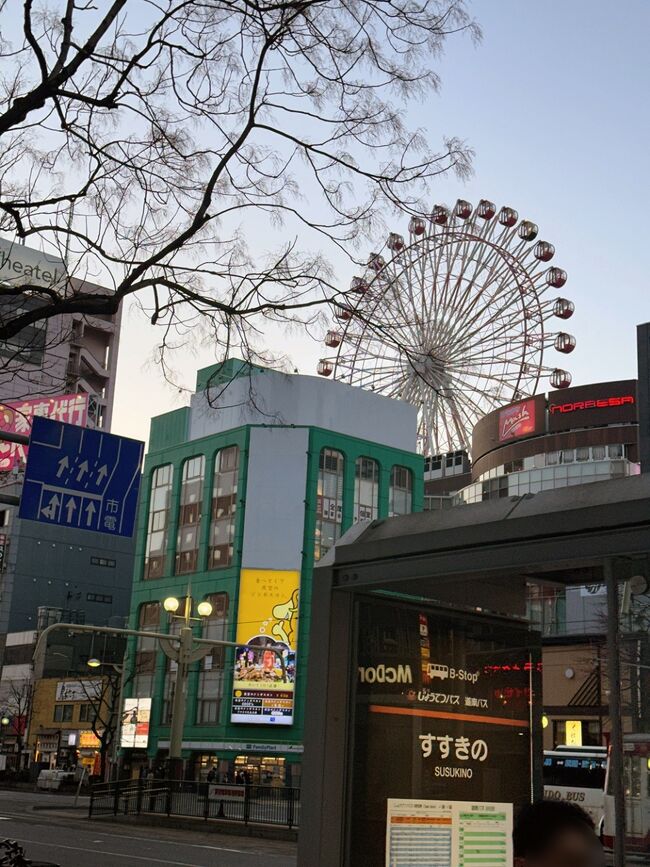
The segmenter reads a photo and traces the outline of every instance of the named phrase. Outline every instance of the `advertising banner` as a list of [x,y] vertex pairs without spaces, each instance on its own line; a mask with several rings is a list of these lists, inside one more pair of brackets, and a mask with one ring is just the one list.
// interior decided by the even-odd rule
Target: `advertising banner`
[[56,692],[56,702],[63,702],[96,701],[101,698],[103,686],[101,679],[96,680],[90,680],[62,681],[57,683]]
[[[357,634],[352,803],[363,806],[352,814],[351,863],[384,863],[386,852],[386,806],[390,799],[485,805],[517,805],[529,802],[531,787],[531,714],[536,713],[542,666],[537,654],[530,651],[530,635],[518,626],[506,622],[442,612],[407,604],[367,599],[359,605]],[[444,846],[439,815],[434,825],[436,846]],[[446,838],[454,867],[464,862],[455,857],[450,835]],[[509,819],[498,809],[500,826]],[[417,863],[445,864],[435,858]],[[413,826],[427,825],[425,819],[410,822]],[[409,824],[400,820],[395,825]]]
[[[84,427],[86,426],[88,417],[88,395],[83,393],[36,398],[10,403],[0,404],[0,430],[19,434],[30,435],[33,416],[41,416]],[[20,444],[0,441],[0,472],[8,472],[17,467],[25,465],[28,447]]]
[[510,439],[522,437],[534,433],[536,429],[536,403],[535,399],[530,399],[505,408],[499,412],[499,442],[501,443]]
[[483,865],[511,865],[513,856],[512,846],[513,809],[510,803],[448,801],[405,799],[388,799],[386,839],[386,867],[407,867],[414,864],[434,864],[438,867],[479,867]]
[[233,688],[231,722],[290,726],[293,721],[294,693],[298,624],[298,603],[300,576],[299,571],[242,569],[240,579],[237,630],[237,642]]
[[120,744],[121,748],[147,748],[150,728],[151,705],[152,701],[150,697],[143,698],[128,698],[124,700],[121,729]]

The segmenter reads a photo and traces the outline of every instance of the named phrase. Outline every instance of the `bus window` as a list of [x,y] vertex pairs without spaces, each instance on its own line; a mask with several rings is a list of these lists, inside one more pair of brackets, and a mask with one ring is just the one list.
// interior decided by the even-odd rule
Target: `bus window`
[[595,757],[591,758],[556,755],[552,756],[546,755],[544,759],[543,774],[544,784],[548,786],[556,786],[597,789],[604,789],[607,762],[605,758]]

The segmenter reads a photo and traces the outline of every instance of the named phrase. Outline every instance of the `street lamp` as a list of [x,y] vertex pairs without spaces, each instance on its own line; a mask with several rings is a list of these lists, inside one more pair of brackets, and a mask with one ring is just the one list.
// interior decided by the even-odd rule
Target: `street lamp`
[[194,643],[192,624],[210,616],[212,612],[212,606],[206,599],[196,605],[197,617],[192,616],[193,600],[188,587],[182,614],[176,614],[180,607],[180,601],[175,597],[167,597],[162,604],[172,620],[176,619],[182,622],[178,637],[178,643],[167,640],[160,640],[161,647],[166,656],[177,663],[176,680],[172,705],[169,754],[170,764],[180,765],[182,761],[182,739],[185,717],[187,684],[190,665],[208,655],[213,649],[209,646]]

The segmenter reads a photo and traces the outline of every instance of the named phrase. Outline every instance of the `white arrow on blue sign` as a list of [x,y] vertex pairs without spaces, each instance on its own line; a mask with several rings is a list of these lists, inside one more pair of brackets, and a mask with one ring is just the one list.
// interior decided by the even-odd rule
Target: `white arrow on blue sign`
[[138,441],[41,417],[34,417],[19,511],[19,518],[131,537],[134,530],[144,444]]

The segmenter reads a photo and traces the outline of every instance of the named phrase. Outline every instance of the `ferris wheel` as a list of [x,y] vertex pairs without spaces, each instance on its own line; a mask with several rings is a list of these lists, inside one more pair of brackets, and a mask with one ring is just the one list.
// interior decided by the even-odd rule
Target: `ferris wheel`
[[325,344],[332,353],[318,361],[318,374],[406,401],[418,407],[418,448],[425,454],[439,454],[470,447],[472,429],[478,419],[497,406],[534,394],[542,377],[548,377],[553,388],[567,388],[571,382],[570,372],[545,362],[549,349],[568,355],[577,345],[574,336],[553,328],[553,321],[570,319],[574,312],[574,303],[554,292],[567,282],[565,270],[548,264],[556,252],[552,243],[538,239],[538,226],[529,220],[519,220],[516,210],[481,199],[476,208],[460,198],[452,209],[437,204],[429,218],[411,217],[407,238],[391,232],[382,250],[370,254],[365,274],[353,278],[349,289],[333,309],[335,324],[325,335]]

